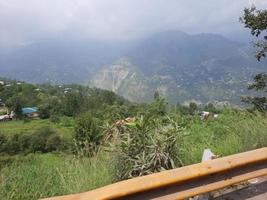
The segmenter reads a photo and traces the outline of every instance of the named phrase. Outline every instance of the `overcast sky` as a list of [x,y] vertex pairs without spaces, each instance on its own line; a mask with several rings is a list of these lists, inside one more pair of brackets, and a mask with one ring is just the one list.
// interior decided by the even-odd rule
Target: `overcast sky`
[[212,33],[229,34],[236,33],[243,29],[237,18],[242,14],[243,7],[250,6],[253,2],[258,8],[267,9],[267,0],[0,0],[0,46],[19,44],[26,44],[44,38],[50,38],[71,37],[79,39],[86,38],[108,39],[121,38],[125,39],[139,37],[159,31],[170,30],[181,30],[190,33],[210,32]]

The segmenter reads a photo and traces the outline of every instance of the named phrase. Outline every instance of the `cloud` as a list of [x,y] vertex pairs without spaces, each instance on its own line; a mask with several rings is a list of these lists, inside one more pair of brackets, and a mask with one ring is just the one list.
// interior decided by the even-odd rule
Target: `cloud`
[[43,38],[71,37],[78,38],[95,38],[102,39],[125,38],[125,39],[143,36],[155,32],[172,29],[182,30],[190,33],[209,32],[225,34],[240,30],[243,26],[238,21],[238,17],[242,14],[243,8],[249,6],[253,3],[260,8],[267,8],[267,2],[262,0],[205,0],[201,1],[197,0],[74,0],[27,0],[23,1],[19,0],[0,0],[0,45],[18,44],[22,44]]

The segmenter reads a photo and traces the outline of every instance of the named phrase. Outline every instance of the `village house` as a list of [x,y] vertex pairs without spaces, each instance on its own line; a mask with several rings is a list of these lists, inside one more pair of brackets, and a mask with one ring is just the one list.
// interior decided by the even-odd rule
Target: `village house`
[[26,108],[22,108],[22,115],[23,115],[29,118],[38,118],[39,116],[38,110],[37,107],[28,107]]

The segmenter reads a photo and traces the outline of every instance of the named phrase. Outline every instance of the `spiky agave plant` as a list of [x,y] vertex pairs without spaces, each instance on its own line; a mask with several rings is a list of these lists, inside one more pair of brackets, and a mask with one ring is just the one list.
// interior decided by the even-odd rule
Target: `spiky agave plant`
[[175,155],[177,155],[178,148],[177,147],[177,140],[180,136],[184,130],[173,120],[167,116],[163,119],[163,117],[158,118],[147,116],[142,116],[136,119],[135,123],[126,124],[126,125],[120,135],[119,149],[118,170],[119,179],[125,179],[145,175],[164,170],[171,169],[175,167],[174,160]]

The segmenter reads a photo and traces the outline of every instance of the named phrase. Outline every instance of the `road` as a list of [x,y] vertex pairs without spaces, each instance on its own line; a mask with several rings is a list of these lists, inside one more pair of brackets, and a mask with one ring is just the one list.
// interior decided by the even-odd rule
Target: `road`
[[211,199],[216,200],[267,200],[267,176],[265,177],[263,177],[252,180],[247,183],[241,184],[243,185],[238,185],[234,187],[228,188],[224,190],[217,192],[216,192],[213,194],[215,197]]

